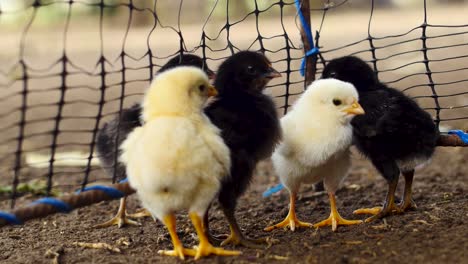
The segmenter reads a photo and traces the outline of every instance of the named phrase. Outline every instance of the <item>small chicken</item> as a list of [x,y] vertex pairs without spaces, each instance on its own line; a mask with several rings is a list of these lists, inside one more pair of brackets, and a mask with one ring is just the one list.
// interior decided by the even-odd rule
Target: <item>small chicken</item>
[[[230,167],[230,152],[220,136],[220,130],[212,124],[203,112],[203,107],[208,97],[216,94],[216,90],[208,82],[208,78],[202,70],[192,67],[179,67],[158,75],[145,95],[142,105],[142,119],[144,124],[131,132],[121,146],[121,160],[126,167],[129,183],[135,190],[144,207],[155,217],[162,221],[168,229],[174,246],[174,250],[163,250],[158,253],[165,255],[176,256],[183,259],[187,256],[193,256],[197,259],[211,254],[220,255],[239,255],[239,251],[230,251],[212,246],[205,234],[202,221],[208,207],[220,189],[221,182],[228,174]],[[174,213],[184,209],[188,209],[190,217],[198,235],[200,242],[196,250],[184,248],[176,233],[176,226]]]
[[[243,235],[235,216],[235,209],[239,198],[249,186],[256,165],[260,160],[269,158],[281,136],[281,130],[274,103],[271,97],[262,93],[267,84],[271,79],[281,76],[272,66],[267,57],[260,53],[249,51],[241,51],[228,58],[220,66],[215,81],[219,94],[215,100],[204,110],[212,122],[222,130],[222,138],[231,151],[231,166],[230,177],[225,177],[222,182],[222,186],[218,196],[218,200],[229,223],[231,233],[220,245],[224,245],[230,243],[254,248],[258,248],[266,239],[251,240]],[[209,232],[208,215],[205,219],[205,226]]]
[[[352,120],[354,141],[359,151],[369,158],[375,167],[388,182],[388,191],[383,207],[356,210],[355,214],[374,214],[366,222],[381,218],[393,212],[399,213],[415,206],[411,196],[412,185],[415,168],[428,162],[433,154],[439,137],[439,132],[430,115],[419,107],[417,103],[398,90],[388,87],[380,82],[374,72],[367,63],[359,58],[351,56],[347,56],[330,61],[325,68],[322,75],[323,78],[334,78],[352,83],[356,88],[360,97],[360,102],[367,114],[356,118]],[[405,179],[405,187],[402,201],[398,207],[395,203],[395,193],[401,171]]]
[[[131,107],[124,110],[112,120],[106,123],[99,131],[97,137],[97,150],[99,159],[102,166],[110,177],[118,181],[124,180],[126,177],[125,166],[120,162],[118,162],[118,156],[120,155],[119,148],[122,143],[127,137],[130,132],[137,127],[141,126],[140,115],[141,117],[141,108],[140,104],[136,104]],[[203,69],[210,79],[214,78],[215,74],[204,62],[202,58],[191,54],[182,54],[184,55],[174,57],[159,69],[158,74],[178,66],[192,66]],[[126,224],[137,225],[139,223],[129,218],[135,218],[148,216],[147,211],[129,215],[126,212],[126,196],[120,200],[120,204],[118,212],[113,218],[105,222],[94,227],[101,228],[116,225],[120,228]]]
[[[280,120],[283,131],[283,140],[272,155],[272,159],[274,168],[284,186],[290,191],[290,206],[288,215],[282,222],[265,228],[265,231],[270,231],[276,228],[289,227],[293,232],[298,227],[318,227],[331,225],[334,232],[338,225],[351,225],[361,223],[361,220],[347,220],[342,218],[336,209],[335,192],[347,174],[351,164],[349,147],[352,141],[352,127],[350,123],[354,116],[365,114],[358,102],[358,94],[353,85],[348,83],[333,79],[319,80],[312,83],[294,105],[292,110]],[[329,195],[331,210],[329,218],[314,225],[310,223],[298,221],[295,210],[296,195],[302,183],[316,183],[322,181]]]

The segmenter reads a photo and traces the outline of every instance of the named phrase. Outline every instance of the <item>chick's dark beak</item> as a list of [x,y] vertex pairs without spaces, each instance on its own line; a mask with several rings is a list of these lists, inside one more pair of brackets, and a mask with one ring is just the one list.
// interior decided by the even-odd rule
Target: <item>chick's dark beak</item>
[[262,75],[262,77],[267,79],[271,79],[283,76],[280,73],[272,67],[268,67],[270,68]]
[[209,85],[208,88],[208,95],[209,97],[216,96],[218,93],[215,87],[211,85]]
[[350,106],[344,110],[347,114],[354,115],[361,115],[365,114],[365,112],[361,105],[356,101],[352,103],[351,106]]

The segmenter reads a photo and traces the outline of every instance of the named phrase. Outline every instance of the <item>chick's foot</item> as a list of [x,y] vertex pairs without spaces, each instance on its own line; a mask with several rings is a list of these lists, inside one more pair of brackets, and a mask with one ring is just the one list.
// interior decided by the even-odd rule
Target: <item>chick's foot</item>
[[181,246],[177,246],[179,247],[175,247],[174,250],[160,250],[159,249],[158,254],[168,256],[178,257],[182,260],[186,259],[185,258],[185,256],[196,256],[196,250],[194,249],[188,249]]
[[94,226],[94,228],[106,228],[111,226],[116,225],[120,228],[126,225],[133,225],[137,226],[141,224],[137,222],[130,219],[128,218],[130,217],[126,212],[126,200],[127,199],[123,198],[120,201],[120,205],[117,214],[111,219],[110,220],[100,224]]
[[194,213],[190,213],[190,217],[195,228],[200,241],[199,245],[196,248],[195,260],[199,259],[203,257],[211,255],[228,256],[234,256],[242,254],[240,251],[233,251],[224,249],[219,247],[215,247],[211,245],[206,234],[203,226],[201,217]]
[[172,214],[168,214],[170,215],[166,215],[163,219],[163,222],[168,230],[174,247],[174,250],[160,250],[159,249],[158,254],[178,257],[182,260],[184,260],[186,255],[187,256],[195,256],[196,254],[196,250],[184,248],[176,232],[176,219],[174,215]]
[[314,227],[319,228],[319,227],[328,226],[332,226],[332,231],[336,231],[338,225],[351,225],[360,224],[364,222],[361,220],[349,220],[345,219],[338,215],[337,217],[333,216],[330,215],[330,217],[318,223],[314,224]]
[[200,242],[200,243],[196,248],[195,260],[199,259],[203,257],[211,255],[226,256],[236,256],[241,254],[241,252],[240,251],[226,250],[220,247],[216,247],[212,246],[208,241],[206,242]]
[[263,230],[268,232],[278,228],[285,228],[289,227],[291,231],[295,231],[296,226],[297,227],[311,227],[314,225],[312,224],[307,222],[303,222],[297,219],[295,211],[295,205],[296,195],[294,192],[290,194],[290,206],[288,214],[285,219],[281,222],[277,224],[263,228],[265,229]]
[[264,249],[264,244],[268,243],[266,238],[255,239],[251,239],[245,238],[242,234],[238,234],[238,233],[232,230],[232,228],[231,227],[231,232],[229,236],[227,236],[227,238],[224,234],[225,239],[226,240],[222,241],[220,245],[223,246],[230,244],[235,245],[241,245],[248,248],[259,249]]
[[417,209],[417,206],[415,202],[410,198],[409,199],[405,198],[398,204],[398,206],[401,212],[404,212],[413,209]]
[[127,216],[131,218],[140,218],[149,217],[153,217],[149,211],[144,208],[137,210],[137,212],[133,214],[128,214]]
[[304,222],[301,221],[296,218],[295,214],[291,215],[292,214],[288,214],[288,216],[281,222],[277,224],[264,228],[264,231],[271,231],[275,229],[282,228],[287,228],[289,227],[291,231],[295,231],[296,227],[312,227],[313,225],[312,223]]
[[348,220],[341,217],[337,209],[336,204],[335,195],[331,193],[329,194],[330,200],[331,210],[330,215],[328,218],[318,223],[314,224],[314,227],[319,228],[319,227],[328,226],[332,225],[332,231],[336,231],[338,225],[352,225],[359,224],[363,222],[362,220]]
[[373,216],[366,219],[365,222],[367,223],[379,219],[386,217],[388,215],[395,213],[402,213],[401,209],[395,204],[395,193],[398,182],[398,176],[389,182],[388,187],[386,198],[384,204],[382,208],[378,207],[362,209],[355,210],[353,213],[356,214],[374,214]]
[[386,204],[382,207],[366,208],[358,209],[353,212],[355,214],[373,214],[373,216],[366,219],[365,220],[366,223],[379,219],[383,218],[389,215],[394,214],[402,213],[402,210],[392,201],[390,205]]
[[379,213],[382,209],[382,207],[378,206],[380,207],[364,208],[357,209],[353,211],[353,214],[368,214],[375,215]]

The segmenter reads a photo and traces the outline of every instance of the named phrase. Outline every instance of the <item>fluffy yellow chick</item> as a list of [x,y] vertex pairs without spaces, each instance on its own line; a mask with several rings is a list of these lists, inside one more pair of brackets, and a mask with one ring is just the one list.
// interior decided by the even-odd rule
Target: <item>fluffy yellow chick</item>
[[[274,168],[284,186],[288,189],[290,196],[290,206],[288,215],[283,221],[275,225],[267,227],[264,231],[270,231],[274,229],[289,226],[292,231],[297,227],[317,227],[331,225],[334,232],[338,225],[349,225],[363,222],[359,220],[352,221],[341,218],[336,208],[335,193],[341,181],[345,178],[351,165],[349,147],[352,141],[352,127],[350,123],[353,117],[365,113],[358,101],[358,93],[352,84],[333,79],[326,79],[316,81],[310,85],[303,95],[297,101],[290,112],[280,120],[283,131],[283,139],[274,152],[272,158]],[[295,208],[296,195],[301,183],[316,183],[322,180],[330,197],[331,211],[329,218],[314,225],[296,219]]]
[[[203,112],[203,107],[208,97],[216,94],[214,87],[209,84],[207,75],[201,70],[193,67],[178,67],[157,76],[146,93],[142,105],[143,126],[135,129],[121,145],[122,154],[121,159],[126,166],[129,183],[136,191],[144,207],[155,217],[161,220],[168,229],[175,250],[160,250],[160,254],[180,257],[182,260],[186,256],[195,256],[195,259],[212,254],[221,255],[239,255],[239,251],[228,251],[221,248],[214,247],[209,243],[202,226],[202,219],[209,205],[219,190],[221,180],[230,171],[230,152],[220,136],[220,130],[212,124]],[[195,250],[184,248],[176,233],[176,226],[174,213],[183,209],[187,209],[200,240],[199,245]]]

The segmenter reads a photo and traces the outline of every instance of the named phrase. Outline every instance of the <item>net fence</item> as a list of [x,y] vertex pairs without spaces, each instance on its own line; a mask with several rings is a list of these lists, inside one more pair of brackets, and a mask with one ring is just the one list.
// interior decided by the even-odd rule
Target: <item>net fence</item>
[[[192,53],[201,56],[213,71],[226,58],[237,51],[246,49],[262,51],[272,60],[274,67],[284,75],[270,84],[267,92],[274,97],[280,114],[284,114],[306,86],[299,70],[304,53],[300,32],[300,25],[294,0],[206,0],[155,1],[131,0],[34,0],[12,1],[0,0],[0,102],[0,210],[6,210],[30,201],[31,196],[57,196],[98,182],[111,183],[112,179],[99,167],[95,149],[96,134],[103,123],[117,116],[121,110],[139,101],[155,72],[169,59],[181,53]],[[378,73],[380,79],[390,85],[403,90],[417,100],[432,116],[441,129],[454,128],[467,129],[468,109],[468,20],[460,5],[439,4],[434,1],[407,1],[416,5],[411,7],[391,6],[392,1],[310,1],[310,13],[315,44],[320,48],[315,76],[319,76],[326,61],[339,56],[352,54],[367,60]]]

